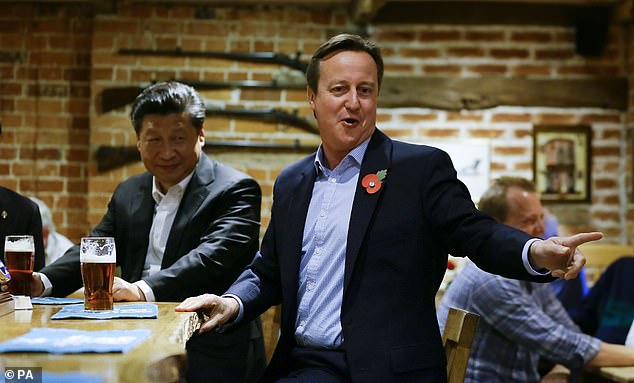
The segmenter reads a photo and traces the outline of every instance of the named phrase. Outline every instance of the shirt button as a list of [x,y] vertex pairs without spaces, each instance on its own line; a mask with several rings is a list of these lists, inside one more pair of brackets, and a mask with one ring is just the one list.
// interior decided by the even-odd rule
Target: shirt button
[[316,248],[315,250],[315,254],[320,254],[321,251],[320,248]]
[[320,217],[325,217],[326,215],[325,211],[321,211],[320,213]]
[[329,182],[334,183],[336,183],[336,178],[331,178],[330,177]]

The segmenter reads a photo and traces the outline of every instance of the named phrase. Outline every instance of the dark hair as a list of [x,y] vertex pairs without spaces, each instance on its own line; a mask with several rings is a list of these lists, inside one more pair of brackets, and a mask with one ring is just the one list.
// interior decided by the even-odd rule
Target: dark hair
[[516,187],[524,191],[534,193],[536,191],[535,185],[530,181],[524,178],[520,177],[505,176],[494,180],[492,184],[483,194],[478,204],[478,209],[481,211],[490,215],[502,223],[506,220],[509,210],[509,205],[507,199],[507,192],[510,187]]
[[137,135],[137,137],[140,133],[143,119],[145,115],[150,114],[168,115],[174,113],[186,113],[190,116],[192,124],[199,133],[202,128],[205,116],[205,105],[203,100],[193,87],[177,82],[171,81],[169,82],[162,82],[151,85],[146,88],[136,97],[130,113],[130,117]]
[[384,68],[383,60],[379,48],[376,44],[357,35],[349,34],[340,34],[333,37],[319,47],[312,57],[306,71],[307,84],[313,92],[317,92],[319,77],[319,66],[322,59],[332,53],[338,51],[359,51],[368,53],[376,63],[377,69],[378,84],[380,88],[383,76]]

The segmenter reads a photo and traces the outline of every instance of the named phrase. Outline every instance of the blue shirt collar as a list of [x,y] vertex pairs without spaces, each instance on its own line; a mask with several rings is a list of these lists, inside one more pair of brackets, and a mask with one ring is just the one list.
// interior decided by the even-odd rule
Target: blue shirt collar
[[[363,159],[369,143],[371,137],[369,137],[356,147],[349,152],[340,163],[338,166],[342,164],[347,161],[353,160],[359,167],[361,164]],[[329,169],[323,165],[326,162],[324,157],[323,144],[320,144],[318,148],[315,156],[314,165],[317,173],[323,172]]]

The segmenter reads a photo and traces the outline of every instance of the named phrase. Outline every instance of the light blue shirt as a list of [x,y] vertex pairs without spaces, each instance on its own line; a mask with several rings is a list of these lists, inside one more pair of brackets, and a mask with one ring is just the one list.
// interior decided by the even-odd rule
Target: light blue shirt
[[343,341],[340,318],[343,295],[343,287],[348,229],[354,197],[362,161],[368,145],[369,138],[353,150],[332,170],[324,166],[324,155],[321,145],[314,160],[317,174],[304,227],[299,275],[298,308],[296,320],[295,337],[298,344],[304,346],[333,349],[340,347]]

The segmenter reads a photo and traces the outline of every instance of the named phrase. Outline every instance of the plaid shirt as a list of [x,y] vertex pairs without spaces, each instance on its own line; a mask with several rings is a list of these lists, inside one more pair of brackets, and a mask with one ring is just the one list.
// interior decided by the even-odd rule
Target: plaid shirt
[[534,283],[509,279],[488,273],[479,269],[471,262],[467,262],[445,293],[438,309],[438,320],[442,332],[449,307],[456,307],[477,313],[481,316],[471,350],[465,383],[512,382],[539,382],[538,366],[539,358],[543,357],[572,369],[578,369],[597,355],[600,347],[600,340],[581,333],[566,312],[547,284]]

